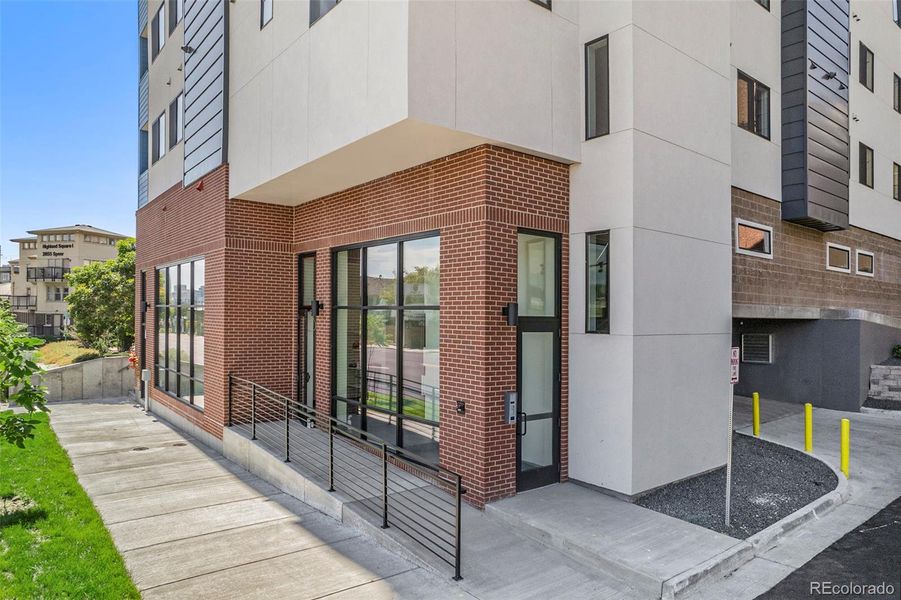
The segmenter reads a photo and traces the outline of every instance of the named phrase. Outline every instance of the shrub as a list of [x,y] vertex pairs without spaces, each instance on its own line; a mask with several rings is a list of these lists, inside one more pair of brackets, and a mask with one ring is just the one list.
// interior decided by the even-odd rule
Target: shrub
[[92,350],[81,353],[72,359],[72,363],[74,364],[96,359],[103,357],[99,352]]
[[901,359],[901,344],[899,344],[894,346],[892,351],[892,355],[894,358]]

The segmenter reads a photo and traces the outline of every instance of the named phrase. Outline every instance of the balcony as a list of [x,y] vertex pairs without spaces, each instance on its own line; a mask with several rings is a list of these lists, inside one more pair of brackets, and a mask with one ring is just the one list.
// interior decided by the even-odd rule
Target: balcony
[[28,325],[27,327],[29,336],[41,338],[58,338],[62,336],[62,331],[60,327],[56,325]]
[[70,271],[70,267],[49,266],[51,267],[27,267],[26,280],[31,282],[42,281],[63,281],[65,277]]
[[12,310],[16,311],[19,310],[34,310],[37,306],[37,296],[29,295],[0,295],[0,299],[6,300],[10,303]]

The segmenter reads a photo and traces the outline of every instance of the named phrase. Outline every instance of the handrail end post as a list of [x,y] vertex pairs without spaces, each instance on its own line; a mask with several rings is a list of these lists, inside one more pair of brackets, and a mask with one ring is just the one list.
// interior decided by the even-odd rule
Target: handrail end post
[[381,528],[386,530],[389,526],[388,521],[388,470],[387,447],[386,443],[382,442],[382,450],[383,488],[382,492],[383,498],[383,520]]

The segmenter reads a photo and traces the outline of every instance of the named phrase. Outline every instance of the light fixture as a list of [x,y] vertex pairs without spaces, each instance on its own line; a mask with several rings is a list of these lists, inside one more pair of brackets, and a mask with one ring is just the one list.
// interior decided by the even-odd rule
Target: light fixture
[[820,66],[812,59],[807,59],[810,61],[810,65],[809,69],[812,70],[814,70]]
[[843,83],[839,82],[839,90],[843,90],[847,88],[846,87]]
[[181,47],[182,51],[187,54],[191,54],[195,51],[194,48],[188,45],[186,45]]
[[502,315],[506,316],[506,320],[508,325],[514,326],[518,324],[518,303],[512,302],[504,306],[501,311]]
[[825,80],[829,80],[833,79],[837,76],[836,72],[832,71],[830,71],[821,76],[821,78]]

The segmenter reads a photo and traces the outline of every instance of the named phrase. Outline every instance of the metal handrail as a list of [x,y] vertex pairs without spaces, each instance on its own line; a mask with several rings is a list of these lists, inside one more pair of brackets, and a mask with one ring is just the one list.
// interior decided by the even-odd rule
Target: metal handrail
[[27,267],[26,274],[26,280],[31,281],[50,280],[55,281],[57,280],[62,281],[70,271],[70,267],[52,266],[45,267]]
[[37,295],[0,295],[1,298],[9,302],[13,309],[30,308],[36,308],[37,304]]
[[452,567],[455,579],[461,579],[461,516],[463,488],[461,476],[410,451],[390,444],[376,436],[250,380],[229,373],[228,379],[227,426],[245,428],[252,439],[284,460],[307,468],[326,484],[330,493],[340,489],[380,518],[382,528],[394,527]]

